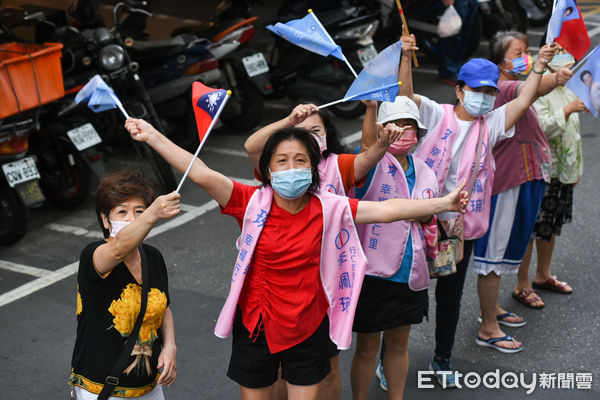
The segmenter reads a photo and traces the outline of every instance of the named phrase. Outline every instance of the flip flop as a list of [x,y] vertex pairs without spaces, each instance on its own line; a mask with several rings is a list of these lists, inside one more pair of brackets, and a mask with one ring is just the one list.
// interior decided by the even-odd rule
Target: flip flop
[[[527,324],[527,321],[523,318],[521,316],[522,320],[523,321],[518,322],[514,322],[504,321],[505,318],[510,317],[517,317],[514,313],[510,312],[505,312],[507,313],[500,314],[496,316],[496,317],[498,324],[504,325],[510,327],[521,327]],[[479,315],[478,318],[479,323],[482,323],[482,319]]]
[[547,290],[563,294],[571,294],[574,290],[566,291],[567,282],[563,282],[556,279],[556,276],[551,276],[553,277],[548,278],[545,282],[541,283],[532,282],[532,285],[534,288]]
[[[520,303],[525,306],[534,309],[539,309],[544,308],[545,305],[538,306],[534,306],[531,304],[537,301],[541,301],[541,299],[535,292],[532,288],[528,288],[518,293],[512,291],[512,297]],[[532,298],[528,298],[531,293],[535,294]]]
[[516,348],[505,348],[498,345],[495,343],[502,341],[515,341],[510,335],[504,335],[506,336],[487,339],[482,339],[481,337],[477,336],[475,340],[476,344],[483,347],[489,347],[497,350],[501,352],[510,354],[519,352],[525,349],[523,345]]

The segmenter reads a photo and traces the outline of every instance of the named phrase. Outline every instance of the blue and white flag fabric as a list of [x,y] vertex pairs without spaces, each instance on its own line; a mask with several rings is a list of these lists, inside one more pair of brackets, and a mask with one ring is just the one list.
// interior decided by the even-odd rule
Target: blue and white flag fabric
[[395,81],[394,83],[374,88],[361,92],[350,95],[346,94],[344,98],[345,101],[352,100],[373,100],[380,101],[393,102],[395,99],[399,90],[399,86],[402,82]]
[[120,101],[112,89],[104,81],[99,75],[95,75],[90,80],[77,94],[75,98],[76,103],[86,102],[91,110],[97,113],[118,107],[123,113],[124,110]]
[[587,61],[577,69],[577,71],[569,80],[566,85],[570,89],[582,100],[590,112],[597,118],[600,111],[600,46],[598,46],[586,57]]
[[[351,97],[357,94],[370,92],[374,89],[388,88],[388,85],[398,85],[398,74],[399,62],[401,54],[401,40],[386,48],[368,63],[351,85],[344,97],[346,98]],[[385,100],[373,99],[381,101],[394,101],[398,90],[396,86],[396,91],[391,98],[391,100]],[[382,94],[382,96],[387,96],[387,94]],[[358,99],[366,99],[362,97]]]
[[333,40],[313,12],[310,9],[308,13],[304,18],[290,21],[284,24],[279,22],[274,25],[268,25],[267,28],[274,33],[292,43],[309,51],[325,56],[331,55],[343,61],[345,60],[344,56],[340,47]]

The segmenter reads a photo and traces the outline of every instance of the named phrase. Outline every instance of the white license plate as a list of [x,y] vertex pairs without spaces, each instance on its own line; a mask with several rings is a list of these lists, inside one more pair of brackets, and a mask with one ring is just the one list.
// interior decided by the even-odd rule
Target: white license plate
[[370,61],[377,56],[377,51],[374,46],[372,44],[368,45],[368,46],[358,50],[357,53],[358,56],[360,61],[363,66],[363,68],[367,66]]
[[261,53],[256,53],[256,54],[242,58],[242,62],[249,77],[253,77],[255,76],[269,71],[269,67],[263,54]]
[[95,129],[91,123],[86,123],[86,124],[66,132],[73,144],[74,144],[78,151],[82,151],[92,146],[102,142],[100,137]]
[[20,160],[5,164],[2,165],[3,172],[10,186],[13,187],[18,184],[35,179],[39,179],[40,175],[38,171],[33,158],[31,157],[27,157]]

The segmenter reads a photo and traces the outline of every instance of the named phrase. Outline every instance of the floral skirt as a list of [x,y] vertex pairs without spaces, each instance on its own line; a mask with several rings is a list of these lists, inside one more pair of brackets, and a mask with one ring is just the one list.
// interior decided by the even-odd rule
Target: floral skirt
[[550,241],[553,235],[560,235],[563,224],[571,222],[572,218],[573,198],[573,184],[564,184],[554,177],[547,187],[537,219],[534,229],[534,237],[538,239],[542,239]]

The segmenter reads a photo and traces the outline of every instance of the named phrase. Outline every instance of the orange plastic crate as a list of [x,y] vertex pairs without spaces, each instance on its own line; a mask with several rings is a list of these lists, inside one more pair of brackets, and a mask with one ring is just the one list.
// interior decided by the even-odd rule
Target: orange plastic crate
[[[46,103],[53,101],[64,96],[64,88],[60,58],[62,54],[61,50],[63,46],[59,43],[30,44],[11,42],[13,43],[0,44],[0,119],[38,106]],[[36,77],[39,90],[39,97],[36,88]]]

